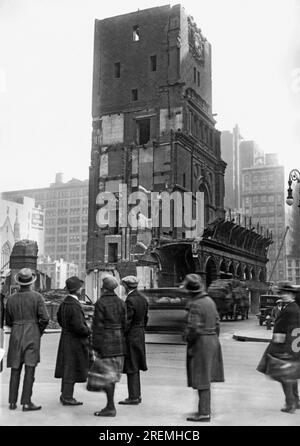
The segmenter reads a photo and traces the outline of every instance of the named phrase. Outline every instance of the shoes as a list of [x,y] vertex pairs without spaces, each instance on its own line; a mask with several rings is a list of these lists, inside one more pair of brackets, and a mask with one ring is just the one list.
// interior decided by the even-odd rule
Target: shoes
[[17,408],[17,404],[15,403],[10,403],[9,406],[10,411],[11,410],[15,410]]
[[66,399],[61,396],[60,397],[60,401],[63,405],[72,406],[76,406],[83,405],[83,402],[80,402],[78,401],[74,398]]
[[42,408],[41,406],[37,406],[33,403],[31,402],[27,404],[23,404],[23,406],[22,410],[25,411],[36,411],[41,409]]
[[127,398],[124,400],[119,402],[119,404],[124,405],[136,405],[140,404],[142,400],[140,396],[139,398],[133,399]]
[[193,416],[191,416],[186,418],[187,421],[200,422],[210,422],[210,415],[201,415],[197,414]]
[[286,406],[282,408],[281,411],[287,413],[291,413],[291,414],[295,413],[296,407],[294,406],[290,406],[288,407]]
[[115,417],[116,415],[116,409],[109,409],[105,408],[100,411],[95,412],[94,415],[96,416],[111,417]]

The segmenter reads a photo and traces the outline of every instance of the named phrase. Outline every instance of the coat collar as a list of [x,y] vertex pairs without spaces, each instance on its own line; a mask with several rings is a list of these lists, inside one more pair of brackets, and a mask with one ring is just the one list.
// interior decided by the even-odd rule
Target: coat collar
[[117,295],[114,291],[110,291],[106,290],[101,294],[100,298],[107,297],[118,297]]
[[81,304],[80,301],[75,299],[73,296],[68,294],[65,298],[64,301],[66,304],[73,305],[79,305],[81,308]]

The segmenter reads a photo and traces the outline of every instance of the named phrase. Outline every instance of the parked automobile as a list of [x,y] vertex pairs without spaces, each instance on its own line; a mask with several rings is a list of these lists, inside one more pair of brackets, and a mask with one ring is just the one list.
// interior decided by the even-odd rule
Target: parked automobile
[[255,316],[257,316],[259,321],[259,325],[262,326],[267,320],[267,319],[271,317],[271,313],[276,304],[276,301],[281,298],[280,295],[276,294],[264,294],[260,296],[259,303],[259,313]]

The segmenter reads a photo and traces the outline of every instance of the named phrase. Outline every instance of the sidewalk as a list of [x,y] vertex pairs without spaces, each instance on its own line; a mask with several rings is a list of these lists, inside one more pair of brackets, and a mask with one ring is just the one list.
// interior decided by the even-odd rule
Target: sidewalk
[[[256,367],[266,347],[264,342],[237,342],[232,338],[234,333],[252,330],[259,334],[264,331],[264,327],[257,327],[253,319],[248,321],[226,322],[222,323],[220,337],[223,354],[226,383],[216,383],[212,385],[212,421],[208,423],[193,423],[185,421],[188,415],[196,411],[197,403],[196,391],[187,388],[185,366],[186,346],[176,343],[179,339],[170,335],[149,335],[146,347],[147,351],[148,371],[141,373],[142,381],[142,404],[135,406],[123,406],[116,404],[117,414],[115,418],[99,418],[92,414],[105,406],[105,394],[88,392],[84,384],[76,384],[74,397],[84,402],[83,406],[74,407],[62,406],[59,401],[60,389],[60,381],[53,377],[59,337],[59,333],[52,333],[42,337],[41,362],[37,368],[32,402],[42,405],[42,410],[37,412],[22,412],[19,404],[17,411],[8,411],[8,396],[9,370],[5,367],[0,376],[1,385],[0,406],[0,425],[22,425],[59,425],[98,426],[104,430],[109,426],[189,426],[194,429],[203,426],[283,425],[300,425],[300,410],[293,415],[280,412],[284,398],[280,385],[256,371]],[[126,376],[122,375],[121,383],[117,383],[115,399],[116,403],[127,396]],[[166,340],[170,343],[161,343]]]

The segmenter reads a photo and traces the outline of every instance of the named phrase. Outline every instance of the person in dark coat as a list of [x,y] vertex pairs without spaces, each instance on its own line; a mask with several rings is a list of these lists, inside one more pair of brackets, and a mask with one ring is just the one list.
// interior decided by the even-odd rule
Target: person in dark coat
[[89,364],[89,339],[90,331],[85,320],[84,313],[79,298],[81,294],[81,290],[84,282],[74,275],[66,280],[66,287],[68,294],[63,301],[58,309],[57,318],[59,324],[62,328],[59,344],[56,363],[55,373],[55,377],[62,379],[60,402],[64,405],[73,406],[84,404],[76,400],[73,396],[75,383],[86,382]]
[[101,410],[94,413],[95,416],[99,416],[112,417],[116,416],[116,410],[114,400],[115,384],[121,380],[124,361],[125,346],[124,339],[124,333],[126,326],[126,307],[124,301],[118,297],[114,291],[118,286],[117,280],[112,276],[108,276],[103,279],[103,293],[96,303],[92,326],[92,336],[93,346],[96,356],[95,364],[96,368],[98,385],[106,394],[107,398],[107,406]]
[[198,414],[188,417],[187,421],[203,422],[210,421],[211,382],[223,382],[224,378],[223,363],[221,347],[218,339],[220,329],[219,324],[219,316],[214,301],[209,297],[205,291],[200,277],[196,274],[188,274],[184,281],[184,287],[189,293],[190,299],[187,305],[187,317],[184,338],[187,343],[187,376],[188,386],[198,391],[199,400],[198,407]]
[[278,299],[277,301],[276,299],[276,305],[272,308],[271,315],[271,319],[273,323],[274,324],[280,313],[282,308],[282,299]]
[[[296,329],[300,329],[300,309],[295,300],[297,290],[289,281],[283,281],[278,284],[278,290],[282,300],[282,308],[275,321],[272,339],[258,365],[257,370],[262,373],[268,375],[269,359],[268,354],[282,359],[286,358],[295,361],[300,361],[300,352],[296,352],[297,348],[293,348],[293,343],[299,335]],[[287,413],[295,413],[295,409],[300,409],[300,405],[297,380],[280,380],[285,396],[286,405],[280,410]]]
[[4,288],[4,281],[1,280],[0,285],[0,327],[1,329],[4,327],[5,315],[4,317],[5,310],[5,306],[4,301],[5,297]]
[[145,371],[147,370],[145,342],[145,330],[148,320],[148,303],[146,298],[137,290],[138,280],[136,276],[127,276],[121,280],[127,294],[127,297],[125,301],[127,309],[127,326],[125,335],[126,341],[126,352],[124,366],[124,371],[127,375],[128,398],[118,403],[123,404],[133,405],[142,403],[141,402],[140,370]]
[[11,368],[11,373],[9,389],[9,408],[14,411],[17,406],[18,392],[22,367],[25,365],[25,371],[21,401],[23,407],[23,411],[41,410],[41,406],[36,406],[31,400],[36,365],[40,362],[40,343],[41,337],[49,321],[49,317],[44,300],[41,294],[34,291],[30,288],[36,279],[36,275],[30,268],[23,268],[16,274],[15,279],[16,283],[20,285],[20,291],[9,296],[7,300],[5,313],[7,326],[11,327],[11,331],[7,359],[7,367]]

